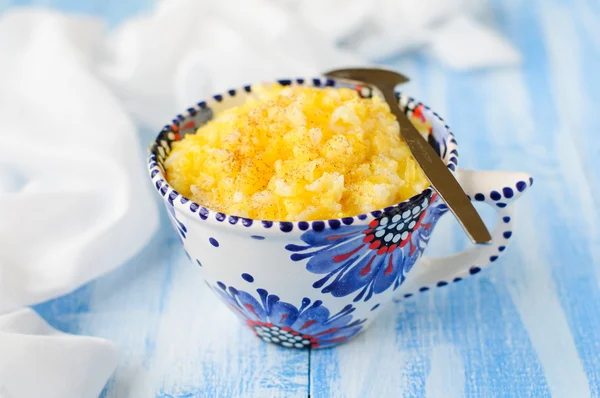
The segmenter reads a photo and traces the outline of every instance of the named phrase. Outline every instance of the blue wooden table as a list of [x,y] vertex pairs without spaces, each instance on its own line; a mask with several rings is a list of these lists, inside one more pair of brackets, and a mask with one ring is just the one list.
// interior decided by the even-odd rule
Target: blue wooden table
[[[456,131],[461,149],[461,167],[529,171],[537,182],[521,203],[515,238],[509,253],[488,270],[466,280],[390,306],[368,331],[350,343],[331,350],[295,351],[264,344],[242,328],[207,289],[184,254],[166,219],[151,245],[126,265],[69,295],[35,307],[54,326],[66,332],[106,337],[120,345],[120,365],[104,391],[104,397],[307,397],[370,397],[539,396],[576,397],[600,396],[600,216],[600,177],[600,3],[596,0],[491,0],[495,24],[524,53],[524,65],[518,68],[458,74],[417,55],[389,61],[414,79],[404,90],[436,109]],[[150,7],[149,0],[117,1],[38,0],[33,2],[104,17],[113,25],[134,13]],[[440,223],[428,253],[441,254],[459,250],[467,245],[456,223],[449,216]],[[5,0],[0,7],[32,2]]]

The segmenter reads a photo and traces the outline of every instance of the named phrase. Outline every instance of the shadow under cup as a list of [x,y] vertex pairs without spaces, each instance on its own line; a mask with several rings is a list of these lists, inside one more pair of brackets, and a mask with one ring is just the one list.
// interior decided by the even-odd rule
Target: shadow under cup
[[[423,252],[437,221],[447,208],[430,188],[408,200],[388,208],[350,217],[320,221],[282,222],[249,219],[215,212],[180,195],[165,180],[163,163],[170,151],[171,143],[194,131],[220,111],[241,104],[253,91],[249,85],[200,102],[163,129],[151,146],[148,165],[153,184],[162,197],[172,223],[187,253],[211,289],[264,341],[290,348],[322,348],[345,342],[366,328],[393,296]],[[398,102],[406,115],[429,119],[433,125],[428,140],[452,172],[456,170],[458,158],[455,138],[442,119],[427,107],[400,93]],[[310,78],[277,81],[285,85],[350,87],[330,79]],[[361,95],[370,96],[362,89]]]

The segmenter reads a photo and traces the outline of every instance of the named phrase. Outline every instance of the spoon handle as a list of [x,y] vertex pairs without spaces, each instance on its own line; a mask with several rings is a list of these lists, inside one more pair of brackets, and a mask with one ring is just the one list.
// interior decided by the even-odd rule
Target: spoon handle
[[462,227],[473,242],[479,244],[490,244],[492,239],[486,226],[459,183],[433,149],[423,138],[406,115],[401,111],[396,98],[393,87],[378,87],[396,118],[400,126],[401,135],[409,147],[412,154],[437,192],[457,219]]

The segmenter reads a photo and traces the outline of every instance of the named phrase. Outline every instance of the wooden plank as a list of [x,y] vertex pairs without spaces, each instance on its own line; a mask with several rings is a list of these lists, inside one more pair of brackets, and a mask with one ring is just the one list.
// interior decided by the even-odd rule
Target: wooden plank
[[[599,320],[600,306],[600,236],[597,224],[600,189],[597,184],[600,149],[596,132],[600,130],[600,117],[598,110],[600,95],[596,89],[600,86],[600,79],[594,66],[600,65],[600,47],[591,41],[583,27],[581,16],[593,17],[600,22],[600,8],[590,2],[576,13],[572,4],[555,1],[548,4],[537,2],[537,10],[548,56],[549,94],[554,100],[555,119],[547,122],[544,130],[554,130],[555,138],[551,143],[560,171],[554,178],[560,188],[551,194],[554,203],[551,220],[552,254],[555,261],[552,268],[557,282],[560,300],[573,337],[582,370],[581,385],[586,377],[590,388],[571,389],[571,396],[600,396],[599,358],[600,346]],[[575,360],[568,361],[561,357],[562,367],[556,370],[557,375],[563,369],[571,369],[576,366]],[[562,372],[561,378],[570,378]]]
[[48,8],[53,8],[67,13],[88,15],[102,18],[107,23],[109,27],[113,27],[131,17],[143,11],[149,10],[154,5],[154,0],[132,0],[122,1],[88,0],[84,1],[78,0],[0,0],[0,11],[9,7],[32,6],[42,6]]

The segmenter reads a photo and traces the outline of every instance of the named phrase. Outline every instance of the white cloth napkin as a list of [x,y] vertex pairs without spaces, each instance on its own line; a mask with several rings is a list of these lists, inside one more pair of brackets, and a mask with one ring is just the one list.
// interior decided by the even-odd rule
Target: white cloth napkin
[[361,58],[339,50],[331,43],[320,39],[316,32],[283,7],[267,0],[230,0],[210,1],[170,0],[162,2],[152,15],[135,18],[118,28],[109,36],[107,44],[108,60],[100,65],[100,71],[123,100],[126,107],[141,123],[155,127],[165,125],[176,114],[194,104],[203,97],[252,82],[287,76],[302,76],[319,73],[326,69],[343,65],[363,63]]
[[117,349],[115,345],[103,339],[70,335],[62,333],[51,327],[31,309],[23,309],[0,317],[0,352],[2,356],[0,360],[0,397],[5,398],[32,397],[54,398],[97,397],[117,363]]
[[84,283],[118,266],[144,247],[158,226],[158,213],[150,192],[135,126],[115,96],[95,74],[93,54],[102,38],[101,26],[98,21],[81,18],[72,18],[37,10],[22,10],[5,15],[0,26],[0,315],[0,336],[0,397],[63,398],[97,397],[116,365],[116,349],[113,344],[95,338],[64,335],[54,330],[30,310],[10,311],[67,293]]
[[483,68],[518,65],[521,61],[519,54],[509,42],[488,26],[492,23],[486,3],[479,0],[421,0],[417,2],[406,0],[287,0],[287,7],[305,23],[320,32],[320,38],[331,43],[338,43],[345,49],[371,60],[379,60],[416,50],[425,50],[447,66],[459,70],[469,70]]
[[146,245],[159,223],[147,176],[136,127],[146,124],[157,131],[176,114],[207,95],[246,83],[276,77],[311,75],[336,66],[365,64],[387,56],[424,48],[448,65],[460,69],[513,65],[519,61],[518,53],[496,33],[471,19],[482,11],[471,4],[468,15],[460,11],[475,0],[422,0],[418,5],[404,0],[289,0],[278,2],[266,0],[170,0],[160,2],[153,13],[132,19],[108,34],[100,21],[36,8],[21,8],[6,12],[0,21],[0,398],[97,397],[116,365],[116,346],[98,338],[67,335],[52,329],[32,311],[24,307],[64,294],[124,263]]

